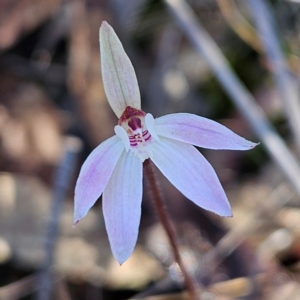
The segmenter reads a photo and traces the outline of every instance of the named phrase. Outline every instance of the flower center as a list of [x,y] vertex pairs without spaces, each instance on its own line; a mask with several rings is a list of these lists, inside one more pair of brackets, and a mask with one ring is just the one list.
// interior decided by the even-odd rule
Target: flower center
[[158,139],[157,135],[156,135],[154,126],[155,122],[153,116],[142,111],[128,106],[123,113],[119,119],[118,124],[115,128],[116,135],[120,137],[123,142],[125,146],[126,151],[131,150],[132,153],[140,158],[142,162],[146,159],[150,157],[151,153],[151,145],[155,139]]

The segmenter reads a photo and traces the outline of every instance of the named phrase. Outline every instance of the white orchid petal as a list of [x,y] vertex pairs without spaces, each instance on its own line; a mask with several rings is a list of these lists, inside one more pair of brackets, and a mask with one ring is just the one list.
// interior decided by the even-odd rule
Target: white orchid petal
[[145,117],[145,121],[146,127],[148,130],[150,134],[153,138],[153,139],[158,140],[159,140],[159,138],[156,133],[155,124],[155,120],[152,114],[148,113],[147,113]]
[[214,170],[209,163],[196,148],[188,144],[162,137],[152,145],[152,154],[151,159],[172,184],[185,196],[199,206],[205,209],[213,212],[219,215],[228,217],[232,215],[230,205],[224,191]]
[[103,193],[103,210],[106,228],[113,254],[117,261],[121,264],[126,261],[133,251],[137,240],[141,214],[142,188],[142,163],[140,159],[130,154],[124,152],[121,157]]
[[114,128],[114,130],[117,136],[121,139],[124,144],[126,151],[127,152],[129,150],[130,146],[130,142],[127,134],[125,130],[122,126],[118,125],[117,124]]
[[140,93],[135,72],[131,62],[124,50],[123,46],[112,28],[108,23],[104,21],[101,26],[99,36],[100,34],[100,43],[101,65],[104,88],[109,103],[115,113],[119,118],[122,114],[127,106],[131,106],[137,109],[141,109]]
[[160,136],[171,138],[179,141],[195,145],[200,147],[212,149],[247,150],[254,148],[257,144],[249,141],[236,134],[226,127],[212,120],[188,113],[178,113],[164,116],[155,119],[156,129],[156,133]]
[[100,196],[106,186],[121,155],[124,150],[124,146],[121,140],[117,136],[113,136],[102,143],[96,148],[93,151],[88,157],[82,166],[76,185],[75,189],[74,224],[75,224],[86,215],[89,210]]

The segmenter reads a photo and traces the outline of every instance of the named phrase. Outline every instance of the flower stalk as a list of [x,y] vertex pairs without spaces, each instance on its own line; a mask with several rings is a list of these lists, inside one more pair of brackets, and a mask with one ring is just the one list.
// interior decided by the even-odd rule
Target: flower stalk
[[182,259],[179,251],[178,240],[174,226],[170,218],[166,207],[163,198],[159,185],[158,181],[156,180],[155,171],[153,164],[150,159],[144,160],[143,167],[144,177],[148,185],[148,190],[150,195],[153,200],[154,205],[158,216],[161,223],[166,233],[173,251],[174,256],[175,260],[179,266],[183,276],[185,284],[187,290],[190,295],[190,299],[194,300],[198,300],[199,298],[197,291],[195,282],[188,272],[186,268]]

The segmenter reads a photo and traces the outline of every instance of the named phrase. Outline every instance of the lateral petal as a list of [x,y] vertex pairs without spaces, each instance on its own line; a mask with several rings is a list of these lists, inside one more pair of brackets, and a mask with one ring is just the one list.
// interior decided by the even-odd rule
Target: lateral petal
[[185,196],[199,206],[205,209],[213,212],[221,216],[232,216],[231,208],[224,191],[214,170],[210,164],[196,148],[191,145],[166,138],[161,137],[160,141],[156,141],[152,147],[152,154],[151,159],[172,184]]
[[105,92],[109,103],[118,118],[121,116],[127,106],[131,106],[137,109],[141,109],[140,93],[138,83],[134,69],[131,62],[124,49],[119,39],[111,26],[107,22],[103,21],[101,26],[99,35],[100,37],[100,51],[102,75]]
[[188,113],[178,113],[174,114],[171,114],[155,119],[155,123],[156,133],[160,136],[166,137],[205,148],[213,149],[244,150],[248,150],[254,148],[257,144],[249,141],[238,135],[226,127],[212,120]]
[[124,150],[124,146],[121,140],[116,136],[114,136],[101,143],[98,147],[93,150],[84,163],[82,167],[76,184],[75,191],[74,216],[74,224],[75,224],[86,215],[89,210],[100,196],[105,188],[118,161],[121,155]]
[[126,261],[133,251],[136,244],[141,215],[142,187],[142,163],[140,159],[130,153],[123,152],[123,153],[105,189],[103,193],[103,210],[106,228],[108,235],[113,255],[120,264]]

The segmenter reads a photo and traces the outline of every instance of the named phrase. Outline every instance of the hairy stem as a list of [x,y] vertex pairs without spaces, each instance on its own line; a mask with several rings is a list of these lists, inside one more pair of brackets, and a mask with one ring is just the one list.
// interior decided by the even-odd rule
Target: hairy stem
[[190,295],[190,299],[195,300],[200,299],[196,290],[196,285],[194,281],[188,272],[181,258],[178,245],[175,229],[168,214],[159,185],[156,179],[154,166],[150,159],[147,159],[143,165],[144,172],[144,176],[148,184],[150,196],[152,197],[159,219],[166,232],[167,235],[174,254],[174,257],[180,268],[185,281],[185,285]]

